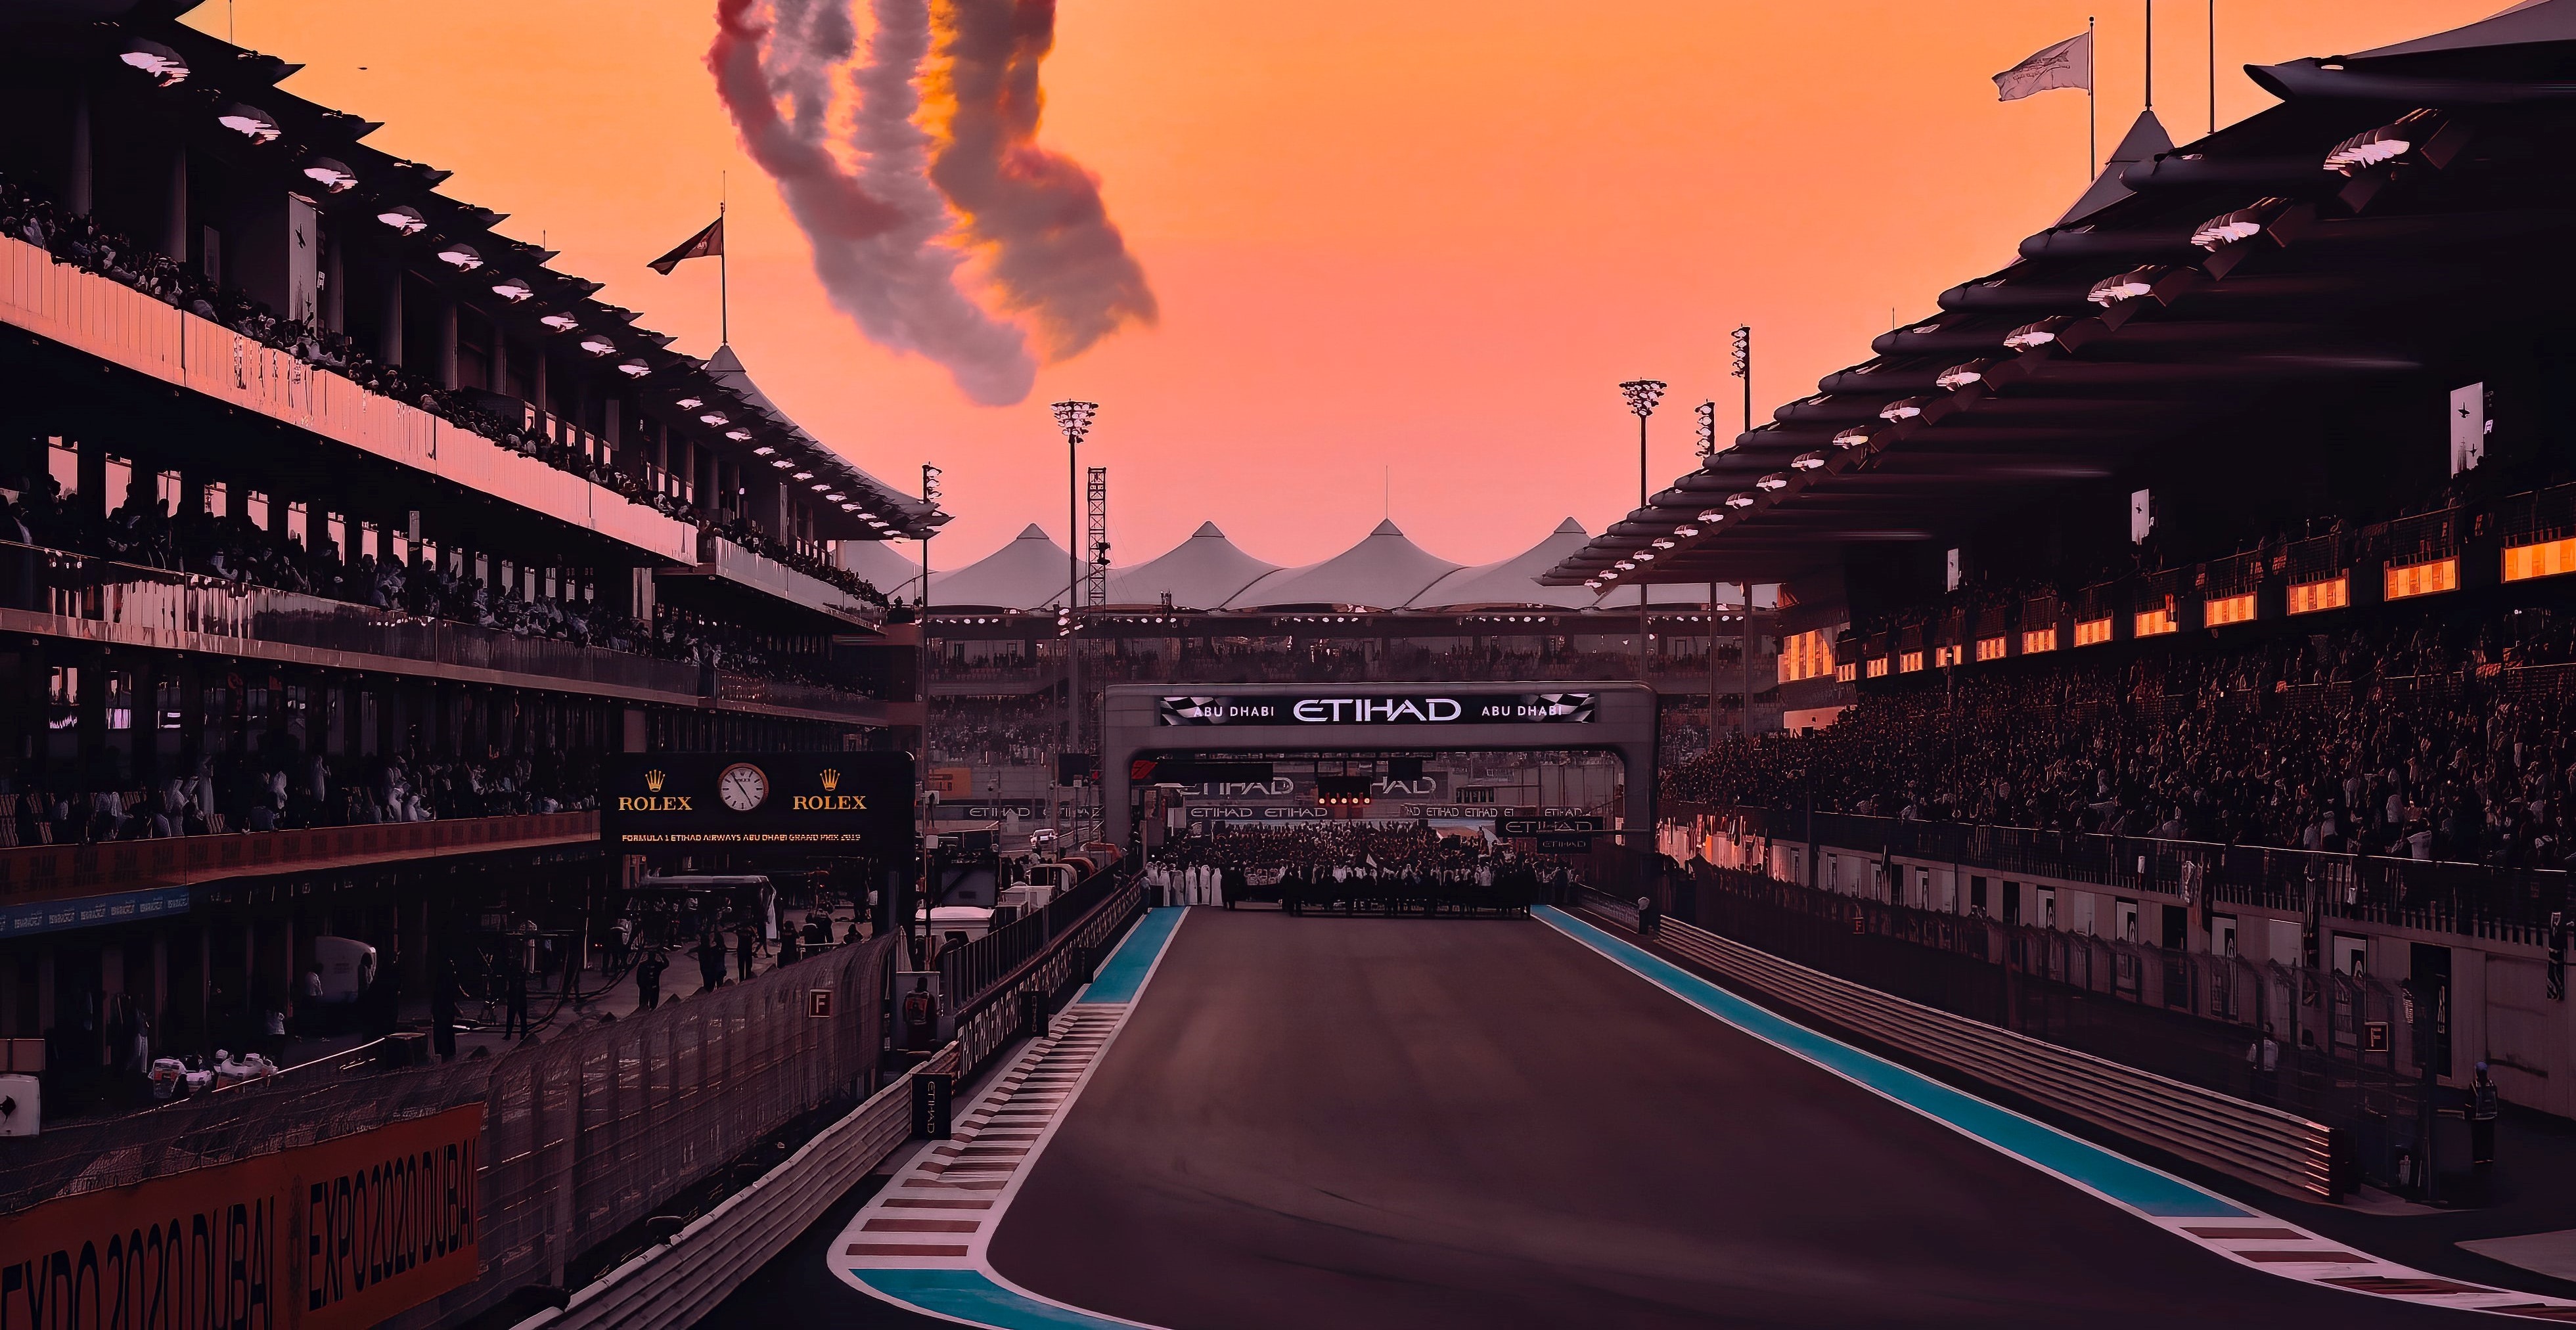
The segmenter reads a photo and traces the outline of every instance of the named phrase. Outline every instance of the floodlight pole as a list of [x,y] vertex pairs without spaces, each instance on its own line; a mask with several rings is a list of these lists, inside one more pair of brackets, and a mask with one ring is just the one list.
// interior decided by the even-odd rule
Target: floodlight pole
[[[1666,387],[1663,381],[1648,379],[1623,381],[1619,386],[1628,407],[1636,416],[1639,424],[1640,482],[1638,510],[1642,513],[1648,506],[1649,463],[1647,422]],[[1649,627],[1649,587],[1641,575],[1638,584],[1639,602],[1638,646],[1639,654],[1639,681],[1651,685]]]
[[[1080,725],[1081,706],[1076,593],[1082,582],[1080,571],[1080,506],[1082,494],[1077,449],[1098,409],[1097,403],[1067,399],[1051,404],[1055,423],[1064,435],[1068,450],[1068,582],[1065,593],[1065,650],[1067,689],[1064,742],[1059,751],[1059,778],[1063,753],[1080,751],[1081,736]],[[1067,816],[1068,825],[1078,825],[1078,818]]]

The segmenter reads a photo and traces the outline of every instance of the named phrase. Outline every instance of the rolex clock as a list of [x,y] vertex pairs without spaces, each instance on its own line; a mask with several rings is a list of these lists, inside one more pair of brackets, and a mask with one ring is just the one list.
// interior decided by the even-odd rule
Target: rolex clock
[[761,769],[748,763],[735,763],[724,770],[718,778],[718,794],[724,805],[733,811],[747,813],[759,806],[769,794],[769,781]]

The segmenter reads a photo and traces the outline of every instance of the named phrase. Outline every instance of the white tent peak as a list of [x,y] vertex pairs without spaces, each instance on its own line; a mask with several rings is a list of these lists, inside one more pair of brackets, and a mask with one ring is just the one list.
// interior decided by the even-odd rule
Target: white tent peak
[[1538,608],[1581,609],[1593,603],[1597,595],[1583,586],[1555,587],[1541,585],[1535,579],[1585,547],[1589,538],[1581,524],[1569,518],[1534,547],[1503,560],[1453,571],[1423,590],[1407,607],[1419,610],[1459,610],[1483,608]]
[[1120,606],[1158,607],[1164,605],[1183,610],[1213,610],[1221,607],[1255,581],[1277,570],[1277,566],[1240,550],[1210,521],[1175,547],[1144,563],[1111,571],[1108,578],[1108,604]]
[[983,608],[1025,610],[1064,603],[1068,580],[1068,552],[1033,523],[1016,538],[978,561],[953,570],[933,574],[929,596],[935,608]]
[[1390,520],[1379,523],[1366,538],[1340,554],[1321,562],[1268,574],[1229,601],[1227,607],[1237,609],[1298,605],[1328,605],[1387,610],[1408,605],[1427,587],[1460,566],[1415,546]]

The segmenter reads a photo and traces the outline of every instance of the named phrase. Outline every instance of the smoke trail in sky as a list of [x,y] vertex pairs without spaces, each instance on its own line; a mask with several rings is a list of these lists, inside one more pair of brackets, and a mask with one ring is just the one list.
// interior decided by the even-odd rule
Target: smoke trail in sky
[[848,109],[850,144],[859,165],[854,173],[833,152],[837,73],[855,58],[857,39],[846,0],[718,0],[718,33],[706,59],[749,153],[772,176],[813,250],[816,270],[834,301],[880,345],[929,357],[948,368],[958,387],[979,404],[1002,405],[1024,400],[1033,385],[1035,366],[1019,326],[989,314],[958,288],[955,271],[966,255],[947,241],[954,221],[927,173],[930,137],[913,122],[920,103],[913,79],[930,46],[929,0],[874,0],[866,61],[852,76],[857,105]]
[[961,215],[964,238],[990,256],[989,278],[1004,309],[1032,314],[1050,360],[1070,358],[1126,323],[1153,324],[1157,305],[1141,269],[1106,213],[1095,177],[1080,164],[1035,142],[1043,101],[1038,69],[1054,42],[1055,0],[936,0],[940,42],[930,75],[931,101],[942,143],[931,162],[930,175]]

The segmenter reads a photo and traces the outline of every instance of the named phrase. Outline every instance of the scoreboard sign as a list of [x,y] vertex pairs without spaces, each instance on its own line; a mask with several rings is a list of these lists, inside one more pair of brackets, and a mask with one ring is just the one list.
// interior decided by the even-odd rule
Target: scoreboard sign
[[793,851],[897,856],[910,852],[915,782],[913,758],[901,752],[705,754],[679,753],[615,756],[604,769],[600,799],[603,842],[611,853],[728,848],[767,848]]
[[1485,724],[1589,724],[1595,720],[1595,694],[1569,692],[1522,694],[1423,694],[1356,696],[1270,694],[1243,696],[1165,696],[1158,699],[1157,724],[1164,726],[1468,725]]

